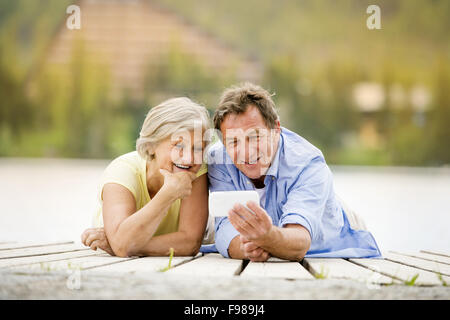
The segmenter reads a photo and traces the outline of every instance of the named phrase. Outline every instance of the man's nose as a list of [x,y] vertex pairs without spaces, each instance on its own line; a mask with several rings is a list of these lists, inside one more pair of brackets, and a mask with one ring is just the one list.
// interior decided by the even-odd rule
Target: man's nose
[[241,163],[248,162],[256,160],[256,159],[258,152],[257,148],[258,147],[250,145],[248,142],[244,144],[246,145],[242,145],[238,148],[237,153],[237,160]]

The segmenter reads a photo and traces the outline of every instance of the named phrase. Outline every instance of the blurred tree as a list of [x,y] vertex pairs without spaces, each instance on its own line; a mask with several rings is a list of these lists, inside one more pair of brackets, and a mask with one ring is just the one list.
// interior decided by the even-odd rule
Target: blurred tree
[[281,114],[285,115],[281,123],[303,136],[318,147],[325,150],[332,158],[334,153],[342,144],[342,139],[345,134],[353,131],[357,128],[358,112],[352,104],[350,91],[358,76],[352,65],[345,65],[341,62],[329,63],[315,78],[300,71],[301,67],[293,55],[278,57],[269,62],[265,76],[265,86],[276,93],[275,99]]
[[145,89],[147,97],[147,101],[152,105],[158,104],[164,100],[176,96],[186,96],[204,105],[212,112],[216,103],[218,102],[221,91],[224,87],[233,84],[236,78],[235,74],[236,70],[232,68],[221,70],[215,70],[209,69],[200,61],[182,50],[177,40],[173,40],[168,53],[161,55],[156,62],[154,61],[148,66],[145,79]]
[[432,106],[430,110],[426,128],[426,134],[424,134],[425,143],[428,145],[428,164],[435,165],[450,164],[450,150],[449,146],[450,136],[450,69],[447,56],[442,56],[437,61],[433,71],[434,79],[434,90]]

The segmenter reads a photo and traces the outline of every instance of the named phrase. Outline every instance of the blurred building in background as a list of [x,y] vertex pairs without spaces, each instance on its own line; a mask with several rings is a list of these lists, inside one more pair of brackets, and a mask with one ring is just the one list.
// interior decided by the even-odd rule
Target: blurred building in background
[[203,70],[212,77],[219,77],[226,75],[240,81],[261,81],[262,65],[231,46],[226,44],[217,37],[188,22],[185,18],[155,1],[141,0],[83,0],[76,3],[80,6],[82,17],[82,27],[78,30],[70,30],[63,23],[51,44],[43,63],[37,70],[41,71],[44,65],[60,65],[63,69],[68,70],[77,45],[82,46],[85,55],[91,58],[92,68],[106,68],[110,78],[110,93],[118,99],[125,91],[135,100],[144,100],[147,96],[145,90],[154,91],[152,87],[146,87],[146,80],[168,64],[168,57],[173,54],[184,55],[192,59],[192,63],[201,62]]
[[[221,1],[199,0],[2,0],[0,7],[0,156],[111,158],[133,149],[145,115],[151,107],[170,97],[188,96],[213,111],[224,88],[242,81],[253,81],[265,87],[272,93],[284,126],[298,133],[322,150],[329,164],[427,166],[439,166],[450,164],[450,148],[446,147],[450,138],[450,21],[450,2],[446,0],[377,0],[381,13],[381,30],[369,30],[366,23],[369,0],[291,0],[283,1],[235,0]],[[65,10],[74,3],[81,8],[81,29],[68,29],[66,23],[70,16]]]

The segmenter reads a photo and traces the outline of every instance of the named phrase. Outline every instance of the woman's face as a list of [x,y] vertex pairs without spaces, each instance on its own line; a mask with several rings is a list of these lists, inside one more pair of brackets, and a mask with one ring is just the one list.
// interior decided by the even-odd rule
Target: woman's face
[[175,134],[165,139],[158,144],[154,151],[155,153],[155,159],[160,169],[165,169],[170,172],[174,173],[186,171],[197,173],[202,164],[203,156],[203,151],[205,147],[205,142],[203,139],[203,130],[186,130]]

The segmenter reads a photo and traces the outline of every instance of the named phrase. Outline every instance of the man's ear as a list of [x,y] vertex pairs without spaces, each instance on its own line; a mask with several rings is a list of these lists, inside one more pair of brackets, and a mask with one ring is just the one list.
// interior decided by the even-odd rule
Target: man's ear
[[281,124],[279,120],[276,120],[275,123],[275,128],[279,134],[280,130],[281,132]]

